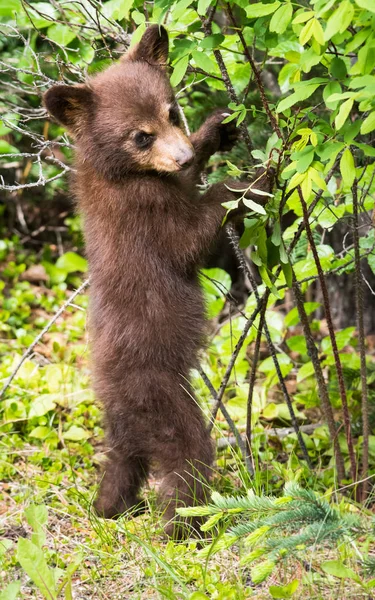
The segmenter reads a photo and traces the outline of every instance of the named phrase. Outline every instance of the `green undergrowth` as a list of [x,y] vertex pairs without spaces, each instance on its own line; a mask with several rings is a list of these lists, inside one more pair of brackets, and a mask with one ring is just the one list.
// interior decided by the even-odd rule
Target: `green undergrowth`
[[[97,519],[91,509],[97,485],[97,470],[104,458],[103,435],[100,407],[95,403],[91,389],[86,321],[87,295],[82,293],[50,329],[18,371],[1,403],[0,453],[1,505],[0,547],[2,583],[1,600],[24,598],[111,598],[232,599],[263,598],[368,598],[375,583],[374,532],[371,495],[366,506],[358,506],[351,497],[351,486],[338,492],[326,427],[320,421],[319,406],[314,380],[306,369],[306,352],[300,335],[291,333],[299,324],[294,309],[284,316],[274,309],[272,297],[267,315],[273,341],[286,351],[278,353],[283,373],[295,389],[294,400],[299,422],[318,425],[310,435],[303,434],[315,469],[311,473],[300,459],[295,434],[289,431],[290,421],[281,398],[269,357],[260,362],[253,408],[253,446],[255,475],[251,478],[245,470],[238,449],[228,446],[219,452],[213,474],[210,504],[194,509],[203,516],[201,538],[178,543],[166,539],[155,500],[158,482],[151,479],[145,492],[148,508],[145,515],[110,521]],[[50,257],[42,263],[47,277],[36,283],[30,270],[36,262],[34,254],[23,250],[16,238],[3,243],[4,284],[1,293],[1,379],[4,384],[26,349],[80,281],[87,264],[78,254],[69,251],[56,261]],[[244,322],[243,315],[220,323],[217,317],[224,307],[223,291],[230,286],[230,278],[220,270],[208,270],[202,279],[214,332],[202,365],[217,388]],[[249,335],[229,385],[225,401],[240,431],[245,429],[248,361],[257,327],[253,327]],[[355,343],[352,328],[337,334],[344,354],[350,354],[351,368],[347,373],[355,423],[358,377],[350,345]],[[198,373],[193,373],[193,382],[203,409],[208,415],[211,399]],[[221,446],[230,433],[224,420],[219,415],[213,433]],[[315,332],[328,357],[329,349],[316,324]],[[313,302],[306,307],[312,315],[317,306]],[[336,382],[332,375],[331,388],[335,398]],[[374,459],[374,436],[369,449]],[[245,308],[247,315],[252,309],[251,300]],[[362,440],[356,439],[358,456]],[[345,440],[340,438],[342,449],[346,451]],[[369,362],[370,379],[374,370]]]

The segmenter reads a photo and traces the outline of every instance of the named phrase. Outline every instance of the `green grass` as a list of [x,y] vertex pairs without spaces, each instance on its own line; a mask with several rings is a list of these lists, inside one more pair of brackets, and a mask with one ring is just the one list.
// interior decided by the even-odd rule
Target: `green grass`
[[[337,487],[324,427],[305,437],[316,467],[313,474],[300,462],[294,434],[281,440],[267,432],[267,419],[273,426],[288,425],[277,388],[268,367],[260,369],[255,399],[254,438],[255,476],[250,478],[236,449],[229,447],[218,455],[211,490],[226,496],[244,497],[251,489],[257,496],[281,498],[286,481],[296,481],[323,497],[344,516],[356,515],[362,525],[357,534],[344,536],[337,542],[311,544],[281,553],[272,569],[261,559],[249,564],[241,560],[250,550],[242,537],[229,547],[224,543],[229,529],[238,523],[239,513],[225,513],[204,533],[205,539],[174,542],[165,538],[162,519],[156,504],[157,481],[151,480],[144,494],[149,507],[144,515],[133,518],[129,515],[116,521],[99,520],[91,509],[98,481],[98,468],[105,458],[100,407],[96,405],[91,391],[86,323],[87,296],[82,294],[49,332],[17,374],[1,404],[0,447],[0,550],[2,589],[0,600],[20,598],[111,599],[199,599],[295,598],[338,599],[371,597],[371,579],[375,577],[374,554],[374,528],[371,521],[371,497],[367,507],[356,505],[350,498],[336,492]],[[20,266],[10,264],[1,302],[4,311],[0,376],[4,383],[27,346],[66,298],[67,283],[77,285],[78,279],[66,272],[64,281],[41,287],[19,280]],[[229,333],[229,325],[220,326],[205,361],[205,369],[217,388],[232,347],[230,336],[240,329],[241,321],[236,319]],[[246,356],[242,352],[226,401],[239,427],[243,432],[246,400]],[[193,383],[205,413],[209,407],[209,394],[196,373]],[[226,437],[230,431],[220,415],[212,434],[217,438]],[[270,311],[270,323],[278,336],[279,317]],[[339,573],[329,574],[323,565],[334,560]],[[313,400],[313,385],[297,391]],[[261,548],[261,535],[252,549]],[[280,537],[288,539],[287,531],[280,531]],[[292,532],[297,533],[301,528],[297,522]]]

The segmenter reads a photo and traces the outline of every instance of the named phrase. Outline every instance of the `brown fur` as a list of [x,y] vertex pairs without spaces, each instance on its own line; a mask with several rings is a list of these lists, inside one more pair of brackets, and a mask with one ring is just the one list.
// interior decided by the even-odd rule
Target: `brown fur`
[[[204,499],[204,481],[209,478],[214,452],[202,415],[189,382],[189,371],[197,365],[197,356],[204,340],[204,305],[197,274],[199,265],[218,234],[225,212],[220,204],[236,196],[222,184],[215,184],[202,196],[196,188],[203,165],[214,152],[232,147],[236,137],[234,124],[222,125],[223,111],[215,112],[189,140],[180,129],[173,93],[164,68],[167,59],[168,39],[164,29],[153,26],[148,29],[140,43],[125,59],[94,78],[85,86],[54,86],[44,97],[49,112],[75,134],[77,146],[75,191],[84,220],[84,229],[91,276],[90,334],[92,346],[94,387],[97,397],[104,403],[107,427],[108,458],[96,506],[97,513],[111,518],[138,504],[140,487],[147,477],[151,465],[157,466],[163,476],[160,494],[166,507],[166,519],[173,518],[176,504],[187,504]],[[140,130],[154,135],[152,147],[146,150],[136,148],[135,137]],[[256,187],[270,188],[265,175]]]

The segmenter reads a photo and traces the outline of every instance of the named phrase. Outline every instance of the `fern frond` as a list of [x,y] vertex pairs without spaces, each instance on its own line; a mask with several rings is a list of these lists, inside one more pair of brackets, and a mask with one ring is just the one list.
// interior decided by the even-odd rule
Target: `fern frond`
[[367,576],[371,577],[375,577],[375,555],[370,555],[363,561],[362,565],[365,572]]

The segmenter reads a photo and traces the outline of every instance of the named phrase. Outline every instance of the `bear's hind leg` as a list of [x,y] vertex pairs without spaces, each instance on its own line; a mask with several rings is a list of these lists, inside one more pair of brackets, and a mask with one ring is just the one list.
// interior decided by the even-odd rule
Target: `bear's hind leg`
[[157,459],[164,477],[160,489],[159,496],[164,512],[163,516],[166,521],[165,532],[176,539],[186,537],[191,532],[195,533],[199,532],[200,519],[183,518],[176,515],[176,508],[203,503],[208,500],[209,490],[208,484],[210,477],[214,454],[211,440],[198,406],[192,406],[190,401],[186,407],[186,412],[180,420],[178,414],[174,413],[174,423],[175,429],[171,437],[171,423],[168,424],[165,438],[157,444],[156,453]]
[[145,503],[139,496],[140,489],[148,474],[149,468],[148,463],[144,458],[133,456],[125,456],[122,449],[120,448],[115,450],[111,449],[108,454],[107,462],[104,467],[103,474],[98,495],[94,505],[95,510],[98,515],[107,518],[116,518],[130,509],[132,515],[143,512],[145,508]]

